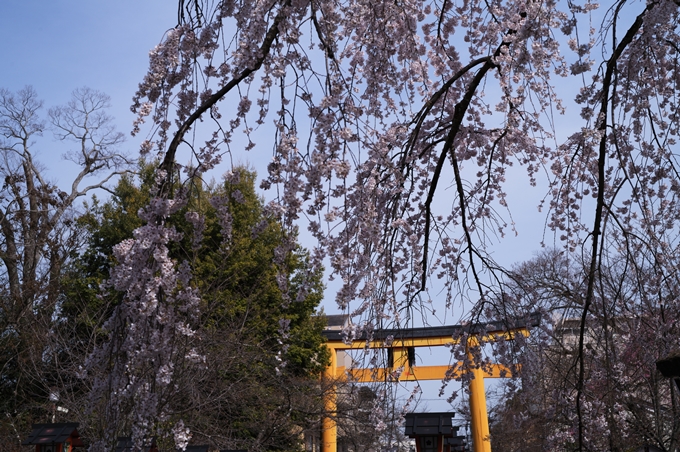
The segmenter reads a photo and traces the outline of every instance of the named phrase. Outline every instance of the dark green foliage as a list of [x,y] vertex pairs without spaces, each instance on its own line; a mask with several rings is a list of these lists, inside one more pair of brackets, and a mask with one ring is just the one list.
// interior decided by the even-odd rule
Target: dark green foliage
[[[184,238],[171,250],[177,262],[188,261],[193,271],[194,283],[201,293],[201,316],[193,327],[197,332],[194,345],[206,359],[205,367],[190,365],[174,370],[182,389],[171,408],[194,432],[194,442],[209,443],[221,449],[234,447],[252,450],[299,450],[300,431],[319,419],[321,408],[318,377],[329,358],[321,333],[325,322],[316,315],[323,291],[320,272],[309,274],[306,252],[300,247],[276,260],[275,253],[288,239],[276,219],[266,214],[262,199],[254,192],[255,174],[241,168],[236,176],[218,186],[206,187],[198,183],[190,187],[188,206],[169,220]],[[102,323],[121,299],[120,293],[99,297],[99,285],[104,282],[112,265],[112,249],[118,243],[132,236],[133,230],[142,224],[136,213],[149,201],[151,174],[149,166],[143,168],[141,185],[129,177],[121,179],[110,201],[102,203],[95,200],[78,222],[88,231],[88,246],[74,262],[64,280],[64,299],[61,312],[70,335],[68,342],[83,344],[78,358],[83,359],[84,351],[103,339]],[[189,211],[200,212],[205,225],[200,243],[194,240],[195,228],[184,216]],[[284,274],[288,289],[285,298],[277,282],[278,274]],[[282,322],[289,322],[287,332],[281,329]],[[225,221],[230,224],[230,232],[224,230]]]

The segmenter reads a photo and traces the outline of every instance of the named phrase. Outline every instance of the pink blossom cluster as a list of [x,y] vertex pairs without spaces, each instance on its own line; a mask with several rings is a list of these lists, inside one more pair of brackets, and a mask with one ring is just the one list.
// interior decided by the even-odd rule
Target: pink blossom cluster
[[[135,230],[133,238],[122,242],[114,248],[114,256],[117,262],[104,286],[105,294],[116,291],[124,296],[104,327],[110,338],[88,358],[87,369],[94,379],[92,393],[91,410],[97,410],[105,423],[107,435],[92,446],[93,450],[109,450],[116,437],[130,434],[125,429],[130,428],[134,443],[140,446],[155,436],[165,434],[162,425],[173,424],[171,404],[175,388],[174,374],[178,367],[204,365],[204,360],[192,345],[200,300],[199,295],[191,283],[191,272],[187,262],[177,263],[170,258],[168,245],[181,239],[181,234],[164,223],[167,217],[179,209],[183,204],[172,199],[154,198],[140,214],[147,224]],[[173,433],[180,446],[188,441],[181,419],[174,423]]]

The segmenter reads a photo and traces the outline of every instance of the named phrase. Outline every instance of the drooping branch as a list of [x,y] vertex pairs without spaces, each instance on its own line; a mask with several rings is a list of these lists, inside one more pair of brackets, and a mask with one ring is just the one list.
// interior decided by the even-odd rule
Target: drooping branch
[[579,365],[579,371],[577,385],[576,406],[578,421],[578,443],[579,451],[583,450],[584,438],[584,430],[582,410],[582,400],[585,377],[585,352],[584,354],[586,324],[587,316],[593,301],[596,276],[600,261],[599,256],[600,252],[599,243],[602,232],[603,215],[605,208],[606,169],[608,136],[607,131],[607,117],[610,100],[610,92],[618,61],[622,54],[631,43],[643,24],[645,15],[656,5],[650,2],[642,13],[638,15],[635,21],[628,30],[626,34],[616,47],[613,53],[607,62],[605,74],[602,84],[601,101],[597,128],[601,134],[599,145],[598,164],[598,191],[592,230],[591,235],[592,244],[588,274],[588,284],[580,321],[578,353],[577,357]]
[[238,76],[234,78],[200,104],[192,114],[183,122],[175,133],[171,142],[159,167],[161,170],[165,171],[167,179],[161,189],[161,193],[168,195],[172,184],[171,180],[177,149],[184,139],[185,135],[199,118],[245,79],[258,70],[262,65],[269,55],[272,46],[279,34],[279,26],[281,22],[286,16],[286,7],[290,5],[290,0],[282,4],[271,26],[267,32],[260,47],[260,54],[256,60],[248,67],[243,69]]
[[459,165],[454,145],[467,109],[481,82],[489,70],[495,66],[491,57],[488,57],[482,66],[475,75],[467,89],[463,98],[455,107],[452,123],[432,177],[432,181],[425,204],[426,211],[424,235],[423,266],[423,271],[421,283],[421,291],[425,288],[427,280],[428,245],[431,226],[431,208],[440,175],[447,156],[451,159],[461,212],[461,224],[464,230],[471,258],[470,264],[481,295],[481,284],[472,258],[474,254],[471,237],[467,223],[466,215],[467,209],[462,178],[459,171]]
[[[432,204],[445,159],[449,156],[454,172],[454,178],[459,200],[459,205],[461,213],[461,223],[468,246],[471,267],[474,279],[481,296],[483,292],[479,275],[474,262],[476,253],[472,244],[472,239],[467,221],[467,207],[465,199],[465,191],[455,150],[454,143],[459,133],[465,115],[479,86],[488,72],[497,66],[495,60],[511,43],[507,41],[503,41],[491,56],[474,60],[462,69],[428,100],[415,119],[416,129],[412,136],[412,141],[416,139],[417,134],[427,114],[442,95],[453,83],[478,64],[482,64],[466,89],[465,94],[460,102],[456,104],[450,128],[435,168],[425,204],[425,220],[421,283],[421,290],[425,289],[427,281],[427,267],[429,255],[429,239],[431,227],[431,215]],[[508,35],[515,35],[517,30],[509,30]]]

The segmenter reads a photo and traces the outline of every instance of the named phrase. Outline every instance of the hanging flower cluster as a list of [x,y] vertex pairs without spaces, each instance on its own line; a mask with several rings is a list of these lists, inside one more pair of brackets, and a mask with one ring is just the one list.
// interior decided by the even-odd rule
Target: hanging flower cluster
[[[105,291],[116,291],[124,296],[104,328],[109,334],[109,340],[90,356],[87,369],[94,379],[91,409],[100,411],[107,435],[94,445],[92,450],[108,450],[118,436],[127,436],[126,428],[131,428],[133,443],[139,448],[153,437],[167,433],[159,426],[169,421],[168,407],[175,392],[174,374],[178,366],[204,366],[204,360],[192,346],[200,299],[196,290],[191,285],[191,273],[187,263],[176,264],[169,256],[169,246],[182,238],[174,228],[165,225],[165,220],[182,206],[181,202],[155,197],[139,215],[147,224],[135,230],[133,238],[122,242],[113,249],[117,263],[104,287]],[[187,444],[181,419],[172,429],[176,438],[184,438],[179,444]]]
[[[318,243],[311,256],[314,266],[329,262],[331,278],[340,282],[336,298],[339,307],[366,322],[355,322],[351,335],[359,337],[373,328],[409,322],[419,313],[434,312],[433,293],[444,300],[447,309],[457,304],[473,322],[485,315],[503,315],[494,293],[506,269],[494,260],[493,245],[507,233],[517,233],[508,200],[516,165],[524,169],[528,184],[548,188],[540,207],[547,207],[546,232],[556,234],[554,243],[572,255],[587,254],[581,318],[586,320],[596,301],[595,287],[604,249],[624,254],[638,274],[651,275],[645,289],[658,293],[680,265],[677,255],[680,182],[677,150],[680,74],[678,3],[672,0],[650,0],[635,5],[617,1],[601,15],[596,3],[549,0],[404,0],[381,2],[370,0],[182,0],[183,20],[150,55],[150,68],[135,97],[133,111],[138,115],[137,126],[149,115],[153,123],[144,151],[154,142],[166,174],[172,174],[183,152],[189,152],[203,168],[213,167],[226,152],[273,150],[263,188],[276,190],[273,208],[292,235],[304,224]],[[584,337],[579,337],[576,392],[584,392]],[[584,416],[579,416],[577,443],[584,445]],[[585,410],[579,395],[574,402]]]

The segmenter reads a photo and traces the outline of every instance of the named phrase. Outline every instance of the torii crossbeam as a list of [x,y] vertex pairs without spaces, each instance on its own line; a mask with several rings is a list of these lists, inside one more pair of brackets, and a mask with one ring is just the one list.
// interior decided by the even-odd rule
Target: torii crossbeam
[[[457,343],[460,337],[468,337],[467,348],[498,339],[512,340],[517,334],[528,336],[528,328],[538,326],[540,322],[540,313],[532,313],[527,320],[518,320],[511,322],[491,322],[483,324],[375,330],[371,341],[357,339],[349,343],[344,343],[341,330],[326,330],[322,333],[327,339],[326,345],[331,353],[331,362],[322,376],[330,382],[340,378],[349,378],[358,382],[443,380],[449,371],[455,374],[457,365],[451,365],[415,366],[415,348],[441,346]],[[470,383],[469,392],[473,446],[473,452],[491,452],[487,411],[484,384],[484,378],[497,378],[511,375],[511,371],[503,366],[496,364],[487,369],[477,368],[469,370],[474,376]],[[367,347],[388,349],[391,355],[388,367],[371,369],[348,369],[343,366],[338,366],[338,351],[363,349]],[[337,426],[332,417],[324,417],[322,429],[322,452],[337,452]],[[326,413],[335,413],[337,406],[337,396],[333,390],[328,393],[325,402]],[[396,369],[403,369],[397,378]],[[388,346],[387,337],[391,341]]]

